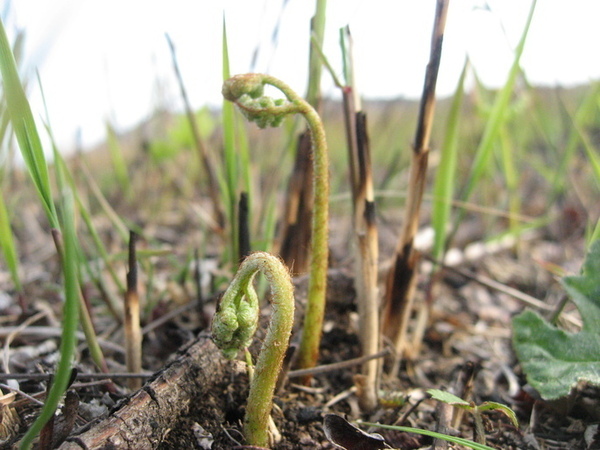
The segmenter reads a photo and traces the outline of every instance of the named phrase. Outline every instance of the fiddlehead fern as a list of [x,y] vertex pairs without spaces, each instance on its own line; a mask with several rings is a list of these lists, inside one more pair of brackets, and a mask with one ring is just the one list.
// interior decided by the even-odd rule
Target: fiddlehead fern
[[[311,133],[313,152],[314,180],[314,210],[312,222],[311,256],[308,301],[304,324],[302,339],[299,351],[299,364],[303,369],[316,365],[321,337],[325,300],[328,253],[328,199],[329,189],[327,144],[322,122],[315,110],[286,84],[276,78],[268,75],[251,73],[232,77],[224,82],[222,93],[226,99],[235,103],[249,120],[257,123],[259,127],[278,126],[286,115],[297,113],[302,114],[306,120]],[[264,95],[264,88],[268,84],[280,90],[287,98],[275,100]]]
[[250,388],[244,423],[244,434],[249,444],[257,446],[267,446],[269,441],[267,424],[272,406],[272,399],[276,383],[289,342],[294,318],[294,304],[293,287],[288,270],[278,258],[268,253],[257,252],[248,256],[241,264],[231,283],[223,295],[220,306],[213,320],[212,330],[215,342],[227,357],[234,358],[240,350],[248,346],[257,327],[259,312],[258,298],[252,283],[257,272],[263,272],[271,287],[272,299],[272,315],[269,327],[258,358]]

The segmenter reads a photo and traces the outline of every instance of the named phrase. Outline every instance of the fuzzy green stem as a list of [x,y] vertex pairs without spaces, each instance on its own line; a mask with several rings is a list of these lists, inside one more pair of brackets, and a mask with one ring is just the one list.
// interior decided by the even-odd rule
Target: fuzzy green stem
[[234,358],[238,351],[249,345],[258,323],[259,307],[256,293],[252,284],[254,277],[258,271],[262,272],[271,286],[272,300],[272,318],[258,358],[251,383],[244,423],[244,434],[249,445],[264,447],[269,446],[268,421],[272,406],[272,399],[277,380],[289,342],[294,319],[294,297],[290,274],[280,259],[268,253],[257,252],[250,255],[243,261],[231,283],[223,295],[220,306],[213,320],[213,335],[216,343],[227,357]]
[[[222,92],[225,98],[235,103],[249,120],[254,121],[262,128],[279,125],[286,114],[300,113],[304,116],[310,129],[313,152],[314,182],[314,210],[312,222],[311,258],[307,307],[298,361],[301,368],[315,367],[318,358],[324,312],[328,255],[328,198],[329,192],[327,144],[323,124],[316,111],[286,84],[274,77],[268,75],[251,73],[235,76],[225,81]],[[274,100],[263,95],[265,85],[271,85],[280,90],[287,98]]]

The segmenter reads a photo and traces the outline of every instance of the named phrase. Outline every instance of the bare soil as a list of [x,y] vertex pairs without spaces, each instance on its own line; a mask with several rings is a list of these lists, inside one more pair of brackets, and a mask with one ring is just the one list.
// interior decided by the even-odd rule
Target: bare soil
[[[484,226],[476,223],[468,237],[456,236],[465,257],[458,267],[473,276],[443,270],[433,287],[427,274],[427,260],[423,260],[417,303],[431,300],[431,314],[422,348],[403,361],[397,378],[388,375],[391,362],[386,359],[382,380],[381,405],[367,414],[359,410],[353,379],[361,366],[333,370],[314,376],[311,386],[301,386],[290,377],[276,395],[272,416],[281,437],[273,449],[334,448],[323,432],[323,414],[336,412],[352,422],[358,419],[435,430],[446,411],[423,393],[428,387],[464,392],[465,376],[473,372],[472,388],[465,391],[475,403],[490,400],[506,404],[516,411],[521,425],[517,430],[501,412],[485,415],[487,445],[501,449],[600,449],[598,402],[600,398],[597,389],[574,393],[570,399],[552,404],[542,401],[529,386],[511,347],[511,318],[527,306],[515,297],[482,284],[477,278],[490,278],[556,306],[564,294],[548,267],[553,264],[576,273],[584,258],[583,211],[570,204],[559,211],[553,224],[499,250],[481,244],[479,256],[469,256]],[[130,393],[125,379],[92,381],[80,378],[69,388],[79,398],[74,412],[66,409],[56,419],[54,446],[64,439],[63,448],[175,448],[224,449],[244,446],[241,429],[249,383],[243,363],[225,360],[211,342],[208,325],[218,296],[213,295],[200,308],[189,285],[174,282],[163,256],[151,259],[156,271],[154,283],[164,283],[164,294],[152,310],[146,325],[171,317],[144,334],[144,368],[153,374],[139,392]],[[19,390],[42,399],[48,379],[35,379],[33,374],[52,373],[56,361],[61,300],[57,288],[61,278],[40,211],[23,207],[23,239],[25,291],[20,297],[11,288],[7,272],[0,272],[1,337],[5,346],[3,372],[32,376],[19,381]],[[339,363],[361,355],[356,329],[357,318],[352,269],[351,232],[346,219],[333,218],[327,311],[319,364]],[[104,349],[110,372],[124,372],[123,331],[107,314],[91,281],[83,287],[87,297],[93,301],[97,331],[107,344]],[[2,408],[16,411],[16,434],[6,433],[3,448],[13,448],[39,412],[39,405],[18,394],[16,400]],[[189,245],[188,217],[183,216],[148,231],[170,243],[176,257],[184,258],[184,253],[176,251]],[[392,448],[415,449],[435,445],[429,437],[378,430]],[[382,280],[395,246],[396,225],[381,217],[380,239]],[[80,374],[97,373],[82,342],[75,366]],[[297,330],[300,326],[306,288],[306,278],[297,277]],[[467,415],[449,432],[473,439],[473,419]],[[41,312],[41,318],[20,331],[13,328]],[[109,244],[114,238],[109,225],[98,224]],[[569,303],[564,313],[577,320],[577,311]],[[254,354],[259,350],[264,325],[257,336]],[[95,435],[95,444],[85,443],[85,436]],[[266,302],[262,320],[268,321],[268,306]],[[298,331],[291,340],[298,341]]]

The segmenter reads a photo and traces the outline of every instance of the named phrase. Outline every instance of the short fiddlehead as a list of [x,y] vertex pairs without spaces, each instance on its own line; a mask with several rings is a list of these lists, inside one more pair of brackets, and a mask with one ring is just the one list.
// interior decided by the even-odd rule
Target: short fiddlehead
[[256,252],[248,256],[241,264],[231,283],[223,295],[219,308],[213,319],[212,331],[215,342],[228,358],[235,358],[239,350],[248,347],[258,324],[259,310],[257,295],[252,283],[257,272],[262,272],[271,286],[272,300],[272,315],[269,327],[260,352],[251,383],[244,423],[244,434],[249,445],[266,447],[269,443],[268,428],[268,421],[272,406],[272,399],[276,383],[289,342],[294,319],[294,297],[290,274],[280,259],[268,253]]

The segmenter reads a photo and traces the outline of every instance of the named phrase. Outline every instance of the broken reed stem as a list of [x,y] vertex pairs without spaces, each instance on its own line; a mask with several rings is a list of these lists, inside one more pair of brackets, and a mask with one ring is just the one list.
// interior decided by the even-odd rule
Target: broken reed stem
[[430,58],[426,71],[424,87],[420,107],[409,177],[408,192],[402,229],[397,247],[394,265],[389,273],[387,281],[383,315],[383,331],[391,340],[396,349],[396,361],[392,369],[392,375],[398,374],[398,361],[406,350],[405,346],[408,320],[411,312],[416,284],[416,272],[420,256],[413,246],[419,220],[419,216],[425,184],[429,150],[429,141],[433,120],[435,105],[435,91],[440,62],[444,30],[449,0],[437,0],[436,11],[432,37]]
[[[348,148],[354,216],[353,223],[355,241],[358,252],[355,258],[355,286],[357,293],[361,347],[363,355],[375,354],[380,350],[379,308],[377,278],[378,270],[378,235],[375,219],[375,209],[370,152],[365,113],[361,111],[360,102],[354,84],[342,88],[346,134]],[[370,411],[377,407],[380,362],[377,358],[364,363],[361,371],[359,403],[363,410]],[[345,28],[342,35],[345,43],[346,56],[347,78],[353,79],[352,49],[349,29]]]
[[[125,302],[124,313],[126,360],[127,371],[130,373],[140,373],[142,370],[142,336],[140,326],[140,312],[139,297],[137,289],[138,279],[137,268],[136,247],[137,235],[134,231],[130,231],[129,250],[127,281],[127,289],[125,295]],[[128,387],[132,390],[136,390],[142,387],[142,380],[139,378],[130,378],[128,381]]]
[[187,118],[189,122],[195,147],[202,162],[206,174],[209,193],[213,205],[215,220],[220,232],[224,229],[225,223],[225,216],[221,206],[221,201],[219,193],[219,188],[216,173],[206,147],[199,131],[195,116],[191,107],[183,79],[179,69],[174,45],[169,35],[165,34],[169,47],[171,53],[174,71],[180,88],[181,95],[184,105]]
[[[378,352],[381,344],[380,340],[378,270],[378,262],[379,254],[375,207],[366,122],[366,114],[357,111],[356,116],[358,143],[358,160],[360,168],[360,182],[355,203],[355,237],[358,245],[359,255],[356,261],[357,273],[356,283],[359,306],[362,310],[361,317],[361,337],[363,354],[368,355]],[[365,395],[361,400],[361,406],[367,410],[374,409],[377,405],[377,393],[379,389],[379,373],[381,364],[381,360],[373,360],[363,365],[363,373],[367,378],[364,391]]]

